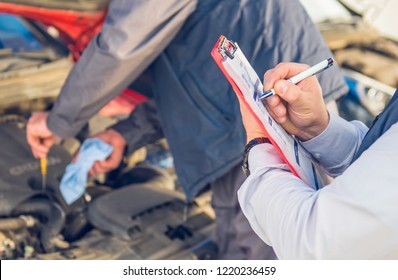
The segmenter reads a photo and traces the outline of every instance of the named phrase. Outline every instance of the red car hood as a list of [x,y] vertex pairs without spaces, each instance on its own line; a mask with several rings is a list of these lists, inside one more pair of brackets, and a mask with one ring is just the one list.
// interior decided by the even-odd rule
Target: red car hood
[[0,12],[17,15],[27,19],[40,22],[47,26],[51,26],[57,29],[63,40],[67,43],[68,47],[72,53],[75,60],[79,58],[81,53],[95,34],[100,31],[101,26],[104,20],[107,6],[110,0],[99,0],[95,1],[91,0],[80,1],[74,0],[19,0],[7,1],[0,2]]

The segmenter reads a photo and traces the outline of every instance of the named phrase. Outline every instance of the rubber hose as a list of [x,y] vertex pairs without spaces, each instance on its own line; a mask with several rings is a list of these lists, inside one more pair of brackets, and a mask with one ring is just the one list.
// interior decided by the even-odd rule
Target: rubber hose
[[24,202],[15,208],[12,214],[15,215],[27,214],[35,216],[38,215],[46,218],[46,221],[41,229],[40,236],[43,248],[45,252],[54,252],[55,246],[53,240],[59,235],[65,223],[66,215],[62,208],[56,203],[46,199],[34,199]]
[[7,230],[13,230],[13,231],[25,228],[29,228],[35,225],[36,222],[34,218],[30,216],[18,216],[20,217],[10,218],[1,218],[0,221],[0,230],[6,231]]

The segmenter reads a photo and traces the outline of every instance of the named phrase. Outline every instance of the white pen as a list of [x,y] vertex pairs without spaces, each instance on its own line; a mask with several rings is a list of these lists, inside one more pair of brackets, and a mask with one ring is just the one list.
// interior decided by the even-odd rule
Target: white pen
[[[328,58],[298,74],[288,79],[287,80],[294,84],[296,84],[305,79],[311,76],[318,74],[332,66],[334,61],[333,58]],[[259,99],[263,99],[273,95],[275,95],[275,93],[274,89],[270,89],[272,90],[267,91],[260,95]]]

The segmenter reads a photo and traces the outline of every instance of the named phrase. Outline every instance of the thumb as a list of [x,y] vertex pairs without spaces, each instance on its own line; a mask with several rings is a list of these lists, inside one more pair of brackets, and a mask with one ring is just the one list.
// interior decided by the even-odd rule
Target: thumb
[[280,80],[275,83],[274,89],[277,95],[289,104],[293,104],[298,100],[301,93],[301,91],[299,87],[290,82],[286,80]]

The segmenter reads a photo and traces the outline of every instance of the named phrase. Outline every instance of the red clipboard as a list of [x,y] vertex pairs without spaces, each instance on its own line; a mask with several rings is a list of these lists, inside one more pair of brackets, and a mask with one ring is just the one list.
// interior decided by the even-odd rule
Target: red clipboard
[[265,107],[259,99],[259,96],[262,92],[262,83],[239,47],[237,43],[227,39],[224,35],[220,37],[211,52],[213,58],[231,85],[234,91],[244,103],[275,148],[281,157],[288,166],[293,174],[304,181],[315,189],[319,189],[323,184],[318,175],[313,163],[307,153],[295,138],[287,133],[268,113]]

